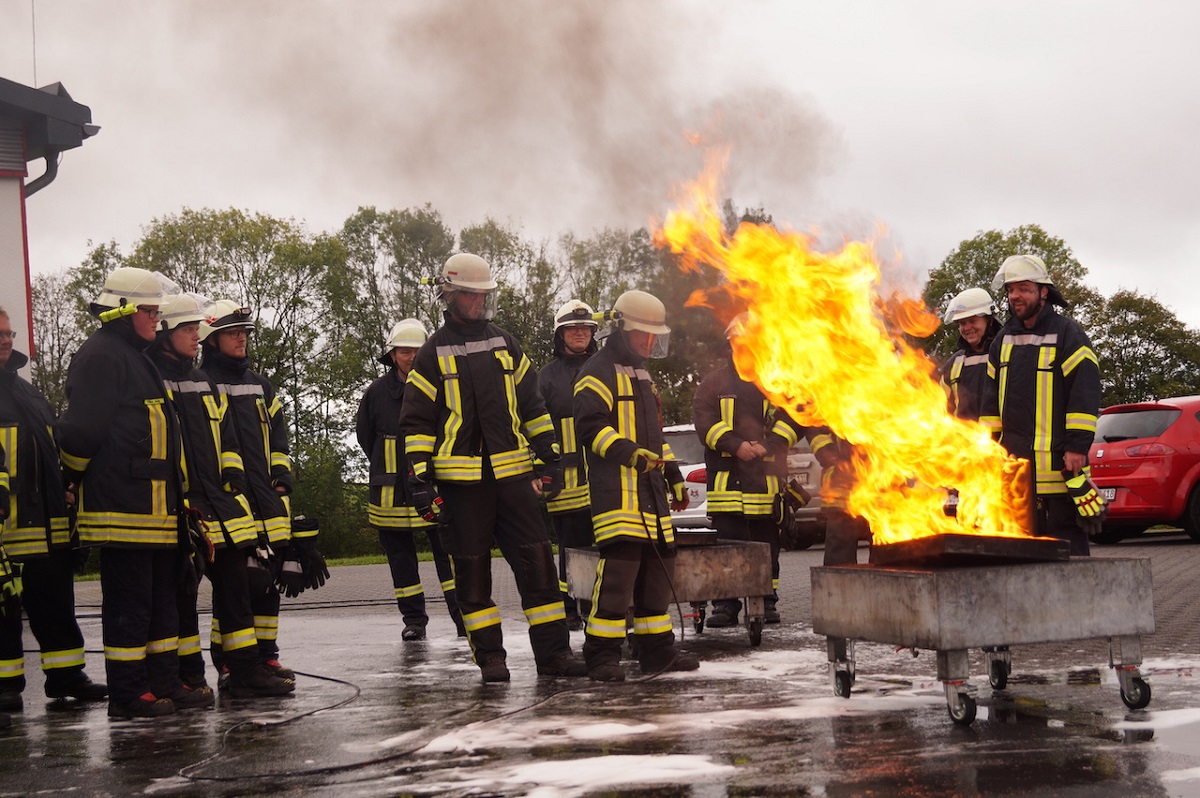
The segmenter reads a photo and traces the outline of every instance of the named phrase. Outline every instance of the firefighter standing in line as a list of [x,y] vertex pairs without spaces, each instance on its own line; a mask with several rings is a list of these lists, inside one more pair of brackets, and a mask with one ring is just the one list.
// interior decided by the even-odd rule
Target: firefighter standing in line
[[67,408],[56,430],[65,479],[78,493],[77,525],[82,545],[100,545],[103,642],[110,695],[108,715],[115,718],[163,716],[184,708],[210,705],[211,697],[187,689],[179,680],[177,591],[179,582],[179,514],[183,509],[180,473],[181,437],[159,373],[143,350],[154,340],[162,294],[157,276],[141,268],[121,267],[109,274],[91,310],[102,322],[72,358],[66,381]]
[[[547,496],[561,490],[562,472],[553,425],[541,399],[529,360],[512,334],[491,323],[497,287],[486,261],[474,254],[461,253],[447,259],[437,283],[446,321],[419,350],[406,384],[400,428],[410,466],[409,487],[417,513],[431,520],[439,503],[446,519],[444,544],[454,563],[459,604],[473,654],[484,682],[509,681],[499,610],[492,599],[491,546],[497,543],[515,573],[539,675],[585,676],[585,666],[571,651],[562,600],[558,590],[553,553],[539,502],[543,485]],[[543,463],[540,470],[546,481],[535,479],[530,448]]]
[[620,662],[622,644],[626,637],[626,611],[633,606],[635,640],[641,670],[645,673],[692,670],[700,666],[696,659],[677,650],[669,612],[675,563],[674,533],[669,511],[687,509],[688,499],[680,470],[663,438],[661,414],[656,388],[644,365],[648,358],[665,356],[670,337],[663,302],[643,291],[626,291],[615,303],[611,330],[604,347],[584,365],[576,385],[573,405],[578,441],[586,454],[594,534],[600,553],[584,648],[589,678],[598,681],[624,681],[625,674]]
[[1088,453],[1096,430],[1101,390],[1098,363],[1087,334],[1077,322],[1058,313],[1053,306],[1065,307],[1067,303],[1053,283],[1041,258],[1033,255],[1015,255],[1004,260],[993,282],[993,291],[1005,287],[1012,316],[990,346],[987,385],[980,421],[1001,433],[1000,441],[1013,456],[1029,459],[1033,466],[1039,509],[1039,534],[1069,541],[1071,555],[1089,555],[1089,539],[1078,519],[1094,519],[1103,509],[1103,501],[1089,478]]
[[1002,326],[996,317],[997,307],[990,294],[982,288],[970,288],[961,292],[950,301],[944,319],[946,324],[957,324],[959,330],[958,349],[942,367],[942,382],[948,393],[949,412],[960,418],[979,420],[980,408],[988,377],[987,370],[989,347]]
[[[246,496],[256,521],[259,547],[253,559],[247,558],[248,573],[258,658],[268,671],[286,681],[294,682],[295,672],[279,664],[277,639],[280,594],[274,585],[267,561],[290,543],[292,532],[289,495],[292,489],[291,459],[285,418],[274,388],[267,380],[249,368],[248,339],[254,328],[251,311],[230,300],[219,300],[205,309],[206,319],[198,326],[203,355],[201,369],[218,389],[232,416],[247,482]],[[229,683],[224,673],[227,667],[221,647],[228,624],[236,623],[219,616],[215,606],[209,652],[220,673],[219,688]]]
[[[247,483],[233,421],[226,401],[209,378],[194,365],[199,349],[199,324],[205,317],[206,299],[192,294],[177,294],[163,300],[161,328],[150,353],[163,378],[182,431],[186,498],[193,523],[206,539],[195,542],[203,556],[212,547],[212,561],[205,570],[212,584],[213,614],[223,620],[220,648],[230,673],[229,688],[234,697],[274,696],[290,694],[295,683],[273,675],[259,659],[247,570],[247,555],[257,543],[258,527],[246,498]],[[185,579],[180,603],[180,677],[186,686],[213,694],[205,679],[196,604],[198,580]]]
[[573,411],[573,392],[582,365],[598,350],[594,335],[598,326],[590,306],[578,299],[571,299],[558,309],[554,319],[553,359],[538,373],[538,385],[556,429],[561,448],[564,482],[563,490],[546,504],[559,546],[559,583],[569,628],[573,631],[581,630],[590,609],[590,601],[569,596],[566,578],[566,549],[570,547],[590,547],[594,542],[587,479],[582,452],[578,449]]
[[[777,607],[780,537],[785,500],[801,506],[809,499],[802,487],[787,485],[787,451],[803,436],[809,438],[816,455],[831,438],[823,431],[801,427],[784,411],[774,407],[757,386],[739,377],[730,348],[727,362],[704,378],[693,397],[693,419],[696,432],[705,448],[708,508],[719,538],[763,542],[770,544],[773,588],[772,594],[764,597],[766,623],[779,623],[781,619]],[[737,598],[714,600],[714,610],[706,625],[717,629],[736,625],[742,604]],[[746,332],[746,325],[753,323],[748,313],[735,317],[725,329],[726,339],[731,343]]]
[[23,595],[19,600],[13,595],[0,622],[0,711],[20,711],[23,706],[21,693],[25,686],[21,609],[28,613],[30,629],[41,648],[41,666],[45,676],[44,694],[53,699],[73,698],[85,701],[100,701],[107,696],[106,684],[92,682],[85,672],[84,640],[75,615],[73,564],[66,494],[62,486],[58,456],[52,433],[55,417],[43,394],[17,373],[29,361],[25,354],[14,350],[15,335],[7,312],[0,307],[0,516],[3,550],[8,556],[13,576],[23,580]]
[[401,638],[407,641],[424,640],[429,619],[426,611],[424,591],[420,580],[415,534],[418,530],[426,532],[449,613],[460,636],[467,636],[457,600],[453,570],[436,525],[420,517],[412,507],[407,490],[408,465],[398,433],[405,383],[417,352],[427,338],[426,330],[419,320],[410,318],[398,322],[392,329],[379,362],[389,367],[388,373],[374,381],[364,393],[356,415],[356,434],[359,445],[370,463],[369,519],[387,556],[398,607],[404,623]]

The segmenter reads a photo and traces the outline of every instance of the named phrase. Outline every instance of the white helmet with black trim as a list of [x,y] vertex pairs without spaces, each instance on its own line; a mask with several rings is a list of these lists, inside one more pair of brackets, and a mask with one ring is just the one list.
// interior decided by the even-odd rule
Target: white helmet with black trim
[[205,317],[201,322],[199,330],[200,340],[205,342],[213,333],[233,329],[245,329],[249,332],[254,330],[253,315],[251,309],[231,300],[218,300],[207,306],[204,310]]

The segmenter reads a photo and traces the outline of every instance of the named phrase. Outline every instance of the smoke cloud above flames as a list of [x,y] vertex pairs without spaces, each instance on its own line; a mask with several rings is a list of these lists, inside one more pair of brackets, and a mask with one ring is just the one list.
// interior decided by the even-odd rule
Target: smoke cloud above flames
[[707,56],[705,31],[720,23],[717,7],[623,0],[567,3],[548,0],[471,1],[428,3],[219,2],[176,6],[167,23],[220,54],[205,67],[245,112],[262,118],[264,160],[280,148],[303,148],[313,178],[352,203],[402,208],[429,202],[453,224],[475,222],[489,215],[547,236],[571,230],[584,235],[601,226],[642,226],[669,206],[671,190],[703,169],[703,151],[688,140],[732,145],[727,184],[735,202],[786,217],[815,195],[817,179],[835,168],[844,155],[841,134],[806,100],[773,85],[730,85]]

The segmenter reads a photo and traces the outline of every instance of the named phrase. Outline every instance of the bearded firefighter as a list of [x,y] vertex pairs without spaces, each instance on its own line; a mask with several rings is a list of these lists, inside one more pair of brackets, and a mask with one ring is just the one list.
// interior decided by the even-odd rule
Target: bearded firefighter
[[1003,262],[993,282],[993,290],[1005,289],[1012,315],[990,346],[987,385],[980,421],[999,432],[1001,442],[1012,455],[1030,460],[1034,468],[1039,534],[1069,541],[1071,555],[1089,555],[1089,538],[1084,528],[1102,512],[1104,504],[1089,476],[1088,453],[1095,434],[1099,412],[1101,389],[1098,361],[1087,335],[1077,322],[1058,313],[1054,307],[1065,307],[1067,303],[1049,275],[1043,259],[1034,255],[1013,255]]
[[397,604],[403,620],[402,641],[424,640],[429,619],[419,572],[415,536],[418,531],[424,532],[428,539],[448,611],[460,636],[466,636],[457,600],[453,570],[436,525],[419,516],[413,508],[407,485],[408,464],[399,435],[399,419],[403,403],[404,386],[418,350],[428,337],[424,325],[414,317],[398,322],[392,329],[378,362],[389,367],[388,373],[374,381],[363,394],[356,416],[356,438],[370,464],[369,521],[375,529],[388,560]]
[[[229,674],[227,686],[233,697],[283,696],[293,692],[295,683],[273,674],[259,659],[247,564],[258,541],[258,526],[246,498],[247,482],[229,403],[206,374],[194,366],[199,349],[199,325],[205,318],[206,299],[194,294],[179,293],[163,301],[160,331],[149,352],[161,374],[182,431],[188,516],[194,536],[192,557],[207,559],[211,547],[211,563],[204,569],[212,584],[213,615],[221,620],[220,653]],[[185,578],[180,596],[191,604],[180,603],[180,677],[187,687],[213,695],[205,678],[196,604],[198,581]]]
[[590,609],[590,601],[569,595],[566,577],[566,549],[588,547],[594,543],[586,472],[582,453],[578,447],[573,410],[574,389],[581,367],[598,350],[594,335],[598,327],[591,306],[578,299],[570,299],[560,307],[554,317],[553,359],[538,373],[538,385],[556,429],[561,448],[564,483],[562,491],[546,503],[559,547],[559,580],[568,626],[573,631],[581,630]]
[[676,555],[670,511],[687,509],[688,499],[680,469],[664,439],[659,399],[645,361],[667,355],[670,331],[663,302],[643,291],[627,291],[618,298],[611,313],[613,319],[605,346],[583,366],[576,384],[573,404],[576,432],[588,469],[593,532],[600,552],[591,612],[587,620],[584,653],[589,679],[607,682],[623,681],[626,675],[619,661],[626,636],[626,612],[632,605],[635,641],[641,670],[646,673],[694,670],[700,665],[696,659],[677,650],[669,612]]
[[[497,544],[514,571],[539,675],[585,676],[584,664],[570,651],[569,638],[547,527],[539,503],[542,494],[553,496],[562,488],[561,458],[552,422],[536,386],[529,360],[512,334],[492,323],[498,287],[484,258],[462,252],[447,259],[436,282],[439,301],[444,305],[444,323],[418,351],[406,385],[399,426],[410,466],[409,489],[417,513],[429,520],[444,512],[445,544],[454,564],[458,599],[473,655],[484,682],[510,681],[499,610],[492,598],[491,549]],[[536,478],[531,450],[541,462],[541,479]]]

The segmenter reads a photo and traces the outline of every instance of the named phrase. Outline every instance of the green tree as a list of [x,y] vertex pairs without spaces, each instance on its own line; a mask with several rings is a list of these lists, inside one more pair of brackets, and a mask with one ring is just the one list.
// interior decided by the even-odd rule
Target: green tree
[[1101,364],[1102,405],[1109,405],[1200,393],[1200,374],[1195,366],[1200,360],[1200,332],[1189,329],[1167,308],[1156,299],[1133,291],[1121,290],[1107,300],[1098,314],[1091,338]]
[[[940,315],[954,296],[967,288],[981,287],[989,291],[997,301],[1001,321],[1007,320],[1007,299],[991,289],[991,283],[1004,260],[1013,254],[1034,254],[1043,259],[1056,286],[1070,305],[1066,313],[1076,319],[1090,334],[1093,322],[1103,303],[1103,297],[1085,282],[1087,271],[1063,240],[1048,233],[1039,226],[1031,223],[1008,231],[991,230],[980,232],[973,238],[963,241],[931,272],[923,294],[926,304]],[[946,325],[924,342],[925,350],[941,360],[955,351],[958,334],[955,325]]]

